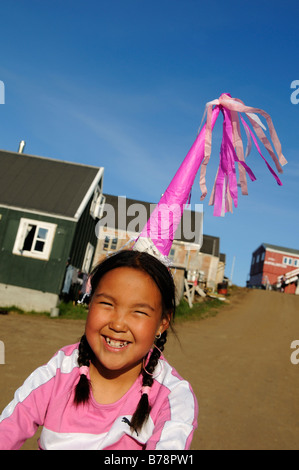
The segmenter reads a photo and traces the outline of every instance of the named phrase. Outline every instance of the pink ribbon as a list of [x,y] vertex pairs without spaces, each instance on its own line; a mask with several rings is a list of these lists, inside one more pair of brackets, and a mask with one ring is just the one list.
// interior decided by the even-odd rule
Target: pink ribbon
[[[204,158],[200,170],[200,188],[202,193],[201,200],[207,196],[206,175],[207,165],[211,156],[212,130],[211,120],[213,105],[214,110],[218,108],[221,110],[224,118],[223,127],[223,134],[220,152],[220,162],[211,196],[209,204],[214,206],[214,216],[224,216],[225,212],[232,211],[232,200],[236,208],[238,203],[238,196],[235,164],[237,164],[242,195],[248,195],[246,173],[253,182],[256,179],[254,174],[245,162],[245,158],[249,155],[251,148],[251,137],[260,155],[266,163],[267,167],[276,180],[279,185],[283,185],[275,172],[262,154],[254,132],[264,145],[275,164],[279,173],[282,173],[282,168],[287,162],[282,153],[281,146],[270,116],[261,109],[247,106],[240,100],[232,97],[228,94],[222,94],[219,99],[207,103],[205,112],[207,116],[205,131]],[[266,119],[268,126],[272,142],[278,156],[276,156],[271,144],[262,129],[262,124],[256,114],[260,114]],[[247,136],[247,144],[245,157],[241,134],[240,121],[241,121]],[[246,114],[253,128],[253,131],[242,116],[241,112]]]
[[265,162],[269,170],[276,180],[278,184],[278,185],[282,186],[282,182],[281,181],[275,172],[269,164],[265,158],[262,154],[260,148],[256,139],[252,131],[242,117],[243,116],[240,116],[242,123],[243,124],[245,129],[247,129],[251,136],[253,140],[260,155]]

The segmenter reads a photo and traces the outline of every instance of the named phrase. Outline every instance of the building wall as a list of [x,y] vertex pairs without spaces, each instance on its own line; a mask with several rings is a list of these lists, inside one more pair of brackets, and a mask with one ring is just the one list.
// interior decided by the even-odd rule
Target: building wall
[[1,307],[8,307],[15,306],[20,308],[25,311],[49,312],[58,305],[59,301],[59,295],[34,289],[30,289],[18,286],[3,284],[0,283],[0,303]]
[[[1,216],[0,223],[0,284],[7,285],[17,286],[55,294],[59,294],[64,275],[66,263],[75,228],[75,223],[67,220],[13,210],[0,207],[0,212]],[[13,254],[13,249],[19,226],[21,217],[25,218],[52,223],[57,225],[49,260],[34,259],[20,255]]]
[[253,253],[252,258],[250,273],[250,276],[253,283],[253,279],[259,279],[261,276],[262,278],[264,260],[265,254],[265,249],[262,245]]
[[218,264],[216,279],[216,285],[223,282],[225,273],[225,263],[223,261],[219,261]]
[[[271,251],[267,249],[264,264],[264,270],[263,268],[264,273],[268,273],[275,283],[278,276],[285,274],[299,267],[299,256],[292,254],[282,253]],[[297,265],[293,262],[297,259]],[[289,265],[289,259],[292,262]]]
[[248,287],[254,287],[261,286],[262,284],[263,277],[263,273],[262,272],[260,273],[255,274],[250,277],[250,281],[248,283]]
[[285,287],[285,293],[290,294],[295,294],[297,291],[297,284],[293,283],[289,284]]
[[[293,270],[299,267],[299,256],[294,254],[288,253],[280,253],[273,251],[268,251],[267,249],[264,265],[264,277],[267,276],[269,280],[270,284],[276,284],[278,277],[284,275]],[[294,294],[296,290],[296,283],[290,283],[285,287],[285,292],[290,294]]]
[[132,244],[134,238],[138,235],[134,234],[130,234],[122,230],[116,229],[112,229],[100,227],[97,231],[97,240],[94,258],[93,259],[93,267],[99,263],[108,255],[121,249],[125,245],[132,239]]
[[86,251],[87,244],[91,243],[95,250],[96,248],[98,239],[97,238],[95,229],[97,221],[91,217],[90,212],[90,208],[93,198],[92,196],[90,200],[77,223],[70,253],[70,264],[80,270],[82,270],[83,263]]
[[206,279],[206,284],[207,288],[209,288],[213,290],[216,290],[218,282],[222,282],[223,278],[221,279],[222,278],[216,274],[218,274],[218,270],[219,258],[215,256],[208,254],[204,253],[200,253],[200,258],[199,269],[203,274],[205,281]]

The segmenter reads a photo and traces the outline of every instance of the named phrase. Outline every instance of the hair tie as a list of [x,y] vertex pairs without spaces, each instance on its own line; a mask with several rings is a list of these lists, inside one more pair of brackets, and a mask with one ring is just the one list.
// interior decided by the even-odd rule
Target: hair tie
[[81,366],[79,369],[80,376],[81,375],[83,375],[88,376],[89,368],[88,366]]
[[144,394],[149,395],[150,391],[151,391],[151,387],[149,386],[144,386],[141,388],[141,392],[142,396]]

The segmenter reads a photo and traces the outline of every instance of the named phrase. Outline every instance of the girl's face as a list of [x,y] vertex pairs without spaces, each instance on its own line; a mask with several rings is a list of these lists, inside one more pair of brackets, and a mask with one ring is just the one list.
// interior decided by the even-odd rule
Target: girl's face
[[165,331],[169,325],[169,319],[162,319],[162,299],[160,291],[151,277],[143,271],[127,267],[121,267],[110,271],[102,277],[94,293],[90,306],[85,331],[88,342],[95,356],[95,365],[107,375],[110,371],[112,376],[116,373],[136,370],[136,375],[140,373],[142,361],[152,346],[156,335]]

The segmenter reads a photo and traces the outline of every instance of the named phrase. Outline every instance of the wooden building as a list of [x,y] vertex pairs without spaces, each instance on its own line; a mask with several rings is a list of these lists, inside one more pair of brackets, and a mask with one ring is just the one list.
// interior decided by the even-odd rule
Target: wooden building
[[247,283],[248,287],[265,288],[270,288],[280,289],[281,287],[283,278],[285,278],[285,292],[295,294],[297,289],[299,270],[299,250],[263,243],[252,254],[250,273],[250,278]]
[[1,150],[0,156],[0,307],[15,305],[25,310],[40,310],[49,311],[57,306],[66,278],[66,268],[73,269],[73,273],[88,273],[92,262],[97,241],[95,226],[102,212],[104,201],[102,190],[104,168],[96,167]]

